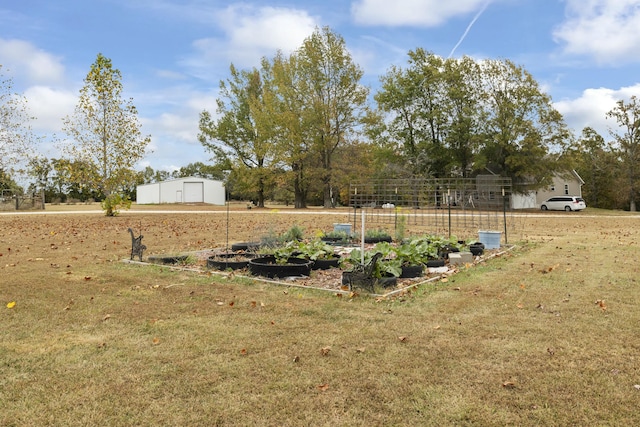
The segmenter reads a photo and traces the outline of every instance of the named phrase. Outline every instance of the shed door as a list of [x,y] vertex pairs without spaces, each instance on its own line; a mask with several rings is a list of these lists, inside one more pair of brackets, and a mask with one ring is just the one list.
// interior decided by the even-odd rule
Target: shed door
[[184,182],[184,203],[202,203],[204,200],[204,187],[203,182]]

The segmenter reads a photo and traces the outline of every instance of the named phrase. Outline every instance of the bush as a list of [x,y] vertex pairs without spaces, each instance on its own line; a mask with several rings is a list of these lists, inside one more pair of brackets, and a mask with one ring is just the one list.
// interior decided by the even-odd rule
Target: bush
[[120,209],[129,209],[131,205],[131,201],[129,196],[116,193],[112,193],[106,197],[101,203],[101,206],[104,211],[106,216],[118,216]]

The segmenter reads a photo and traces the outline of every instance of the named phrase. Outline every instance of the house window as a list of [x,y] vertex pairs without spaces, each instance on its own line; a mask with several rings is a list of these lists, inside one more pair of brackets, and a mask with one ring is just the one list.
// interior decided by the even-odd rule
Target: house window
[[569,186],[570,185],[566,184],[564,186],[564,193],[565,195],[569,195]]

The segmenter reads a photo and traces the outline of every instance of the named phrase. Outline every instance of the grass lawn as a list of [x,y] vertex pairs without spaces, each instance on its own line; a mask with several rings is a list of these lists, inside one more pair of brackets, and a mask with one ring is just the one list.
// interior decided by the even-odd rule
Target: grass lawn
[[567,426],[640,425],[640,295],[638,291],[640,216],[590,210],[577,213],[530,213],[510,241],[518,246],[508,254],[393,299],[339,296],[327,292],[270,285],[245,279],[171,270],[167,267],[126,264],[131,244],[128,227],[143,233],[149,254],[170,254],[225,245],[228,231],[231,241],[248,241],[269,231],[282,232],[295,223],[310,234],[348,219],[335,214],[232,210],[228,227],[225,211],[168,213],[135,210],[110,219],[95,212],[67,213],[59,206],[59,214],[0,215],[0,426],[85,425],[361,426],[530,425]]

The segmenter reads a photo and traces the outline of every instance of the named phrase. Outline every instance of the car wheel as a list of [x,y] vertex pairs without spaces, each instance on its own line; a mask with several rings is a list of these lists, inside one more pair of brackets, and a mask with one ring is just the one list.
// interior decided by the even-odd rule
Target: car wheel
[[541,205],[541,210],[546,211],[548,209],[546,205]]
[[563,209],[567,212],[570,212],[571,211],[571,207],[569,206],[565,206],[565,209]]

